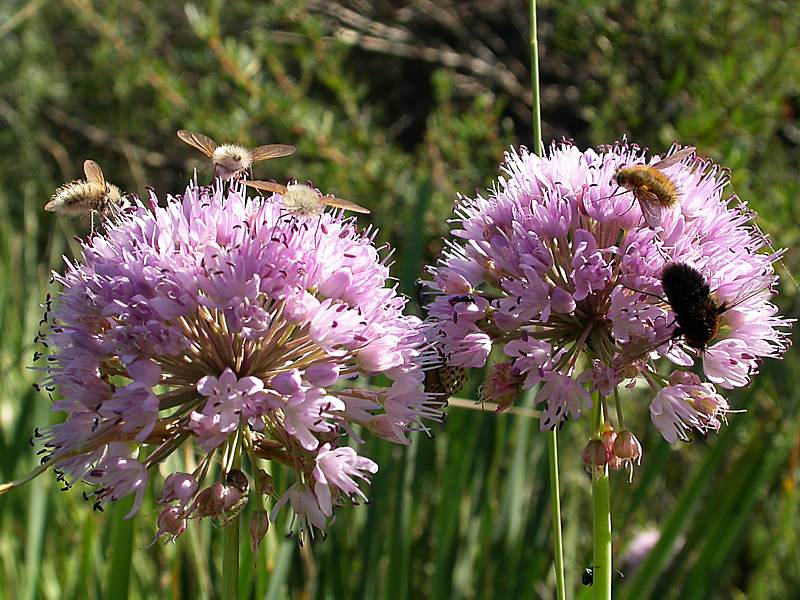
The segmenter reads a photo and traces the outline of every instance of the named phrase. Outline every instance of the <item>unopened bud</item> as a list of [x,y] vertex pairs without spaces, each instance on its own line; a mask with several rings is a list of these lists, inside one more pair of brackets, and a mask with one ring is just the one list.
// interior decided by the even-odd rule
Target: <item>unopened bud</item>
[[256,510],[251,514],[249,525],[251,553],[255,554],[262,540],[269,528],[269,521],[268,514],[263,510]]
[[608,454],[604,445],[600,439],[593,439],[588,442],[583,451],[583,462],[588,467],[604,467],[608,462]]
[[606,454],[608,467],[613,470],[621,468],[623,463],[614,453],[614,445],[618,434],[612,429],[607,429],[601,434],[601,438]]
[[500,413],[508,409],[519,396],[521,392],[521,386],[524,380],[522,376],[514,370],[513,361],[508,361],[493,364],[485,380],[480,389],[480,398],[482,402],[489,402],[497,404],[496,412]]
[[247,495],[242,493],[236,488],[230,485],[227,485],[223,496],[222,509],[224,513],[231,513],[236,511],[242,507],[242,499],[244,498],[246,504]]
[[160,512],[157,521],[158,529],[156,533],[156,541],[163,535],[169,535],[173,540],[183,533],[187,527],[187,520],[183,512],[177,507],[171,506]]
[[613,452],[616,457],[624,461],[640,461],[642,454],[642,447],[638,440],[632,432],[628,430],[624,430],[617,435],[613,445]]
[[691,371],[675,370],[670,375],[669,379],[670,385],[701,385],[702,382],[699,376]]
[[226,488],[222,483],[218,482],[201,491],[197,496],[195,502],[198,517],[215,516],[219,514],[224,510],[225,500],[227,495]]
[[161,495],[158,500],[159,503],[164,504],[174,500],[178,500],[181,506],[187,505],[196,491],[198,486],[198,481],[193,475],[186,473],[176,472],[169,475],[165,480]]

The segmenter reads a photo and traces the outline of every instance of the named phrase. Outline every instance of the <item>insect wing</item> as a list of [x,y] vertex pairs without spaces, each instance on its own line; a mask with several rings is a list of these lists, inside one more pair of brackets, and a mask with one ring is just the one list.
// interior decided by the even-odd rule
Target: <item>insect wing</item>
[[177,130],[177,136],[187,144],[202,152],[208,157],[212,157],[215,151],[218,146],[216,142],[207,136],[203,134],[186,130]]
[[252,150],[253,163],[254,162],[262,161],[291,155],[297,150],[293,145],[277,144],[272,144],[270,145],[262,145]]
[[636,194],[645,222],[650,226],[654,228],[658,227],[661,222],[661,216],[662,208],[660,204],[657,200],[647,199],[643,199],[641,193]]
[[84,161],[84,172],[88,182],[98,185],[102,190],[107,190],[107,185],[102,171],[99,165],[95,161],[89,160]]
[[670,355],[674,346],[671,345],[666,348],[662,348],[665,344],[669,344],[676,336],[669,334],[661,340],[651,340],[644,338],[636,339],[624,344],[614,360],[614,365],[626,365],[642,359],[647,360],[652,352],[657,352],[663,356]]
[[285,195],[287,191],[287,187],[276,182],[256,180],[245,180],[243,183],[248,186],[261,191],[267,191],[283,195]]
[[370,210],[347,200],[328,195],[320,197],[320,201],[325,205],[364,214],[369,214]]
[[650,166],[657,169],[663,170],[682,161],[685,158],[693,154],[697,148],[690,146],[681,149]]
[[640,206],[645,221],[651,228],[656,228],[661,225],[663,208],[655,195],[651,193],[642,190],[638,190],[633,193]]
[[[766,274],[754,276],[739,288],[732,300],[724,302],[724,310],[732,309],[763,293],[770,293],[774,277]],[[718,295],[726,292],[725,288],[732,284],[721,284],[715,291]]]

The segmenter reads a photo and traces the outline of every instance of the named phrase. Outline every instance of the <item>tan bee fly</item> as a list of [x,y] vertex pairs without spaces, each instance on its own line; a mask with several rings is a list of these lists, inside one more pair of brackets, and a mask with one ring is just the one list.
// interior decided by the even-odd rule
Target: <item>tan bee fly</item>
[[311,217],[321,214],[325,206],[343,209],[358,213],[369,214],[370,210],[350,201],[330,195],[324,195],[314,188],[306,184],[292,183],[284,186],[275,182],[267,181],[251,180],[243,183],[258,190],[272,192],[282,196],[284,208],[290,213],[298,216]]
[[76,180],[65,184],[58,188],[44,208],[48,211],[70,216],[78,216],[89,215],[92,220],[92,231],[94,231],[94,213],[106,218],[121,207],[123,200],[122,195],[118,187],[106,181],[101,168],[95,161],[87,160],[84,163],[84,172],[87,180]]
[[177,130],[177,136],[187,144],[200,151],[213,161],[214,169],[214,176],[226,180],[240,176],[246,172],[254,163],[262,161],[292,155],[296,149],[293,145],[278,144],[262,145],[252,149],[236,144],[227,144],[219,145],[211,138],[201,133],[185,130]]
[[666,157],[653,165],[634,165],[621,167],[615,172],[614,181],[621,187],[631,192],[641,208],[645,221],[652,227],[657,227],[661,222],[662,211],[671,209],[679,204],[679,196],[676,186],[663,170],[678,163],[695,152],[695,147],[685,147]]

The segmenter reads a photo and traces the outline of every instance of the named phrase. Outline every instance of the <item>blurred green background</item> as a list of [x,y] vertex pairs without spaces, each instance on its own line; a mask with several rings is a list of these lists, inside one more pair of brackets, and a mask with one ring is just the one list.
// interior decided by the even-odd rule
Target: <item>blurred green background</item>
[[[77,0],[6,0],[0,4],[0,429],[0,481],[20,476],[37,463],[27,440],[34,426],[51,420],[46,396],[33,391],[32,353],[50,269],[59,269],[86,227],[45,214],[41,208],[59,183],[78,177],[85,157],[99,161],[110,180],[141,195],[149,184],[161,194],[180,191],[197,164],[205,178],[211,171],[174,136],[177,128],[200,130],[219,140],[297,144],[297,155],[255,166],[255,176],[310,179],[320,188],[368,206],[382,239],[397,248],[394,272],[418,312],[417,277],[439,250],[453,200],[490,185],[508,145],[531,143],[527,3],[508,0],[418,0],[404,4],[386,1],[168,2]],[[612,142],[624,135],[659,152],[678,139],[733,170],[733,189],[761,214],[761,226],[786,253],[785,268],[798,273],[797,229],[800,188],[800,14],[794,2],[654,0],[607,1],[546,0],[539,3],[544,141],[569,137],[582,147]],[[347,599],[554,598],[545,441],[534,418],[453,407],[433,440],[419,439],[408,449],[370,440],[364,451],[382,466],[370,490],[370,505],[341,510],[326,539],[303,547],[285,536],[285,522],[272,528],[256,558],[243,560],[242,597]],[[646,449],[631,485],[622,472],[611,480],[615,554],[625,578],[615,582],[617,598],[800,598],[798,358],[792,351],[783,362],[768,362],[751,388],[733,394],[732,403],[748,412],[731,416],[719,436],[669,448],[647,422],[647,396],[631,393],[627,408]],[[154,530],[152,493],[136,520],[121,522],[122,509],[95,514],[77,492],[61,493],[49,474],[0,499],[0,598],[214,598],[220,578],[219,531],[204,523],[175,544],[147,547]],[[579,462],[588,427],[578,420],[560,435],[568,596],[588,597],[579,575],[591,563],[589,485]],[[656,530],[662,539],[636,571],[631,549],[635,539]],[[787,315],[797,315],[798,291],[785,277],[779,304]],[[479,372],[461,396],[474,399]]]

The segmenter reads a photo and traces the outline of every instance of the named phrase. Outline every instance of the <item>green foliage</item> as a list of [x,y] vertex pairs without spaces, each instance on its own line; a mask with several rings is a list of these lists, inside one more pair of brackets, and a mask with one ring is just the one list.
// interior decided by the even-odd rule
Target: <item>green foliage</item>
[[[0,480],[21,476],[37,464],[27,440],[35,425],[50,421],[47,396],[30,388],[40,375],[30,368],[50,270],[74,253],[73,234],[85,232],[85,224],[54,219],[40,209],[58,184],[77,177],[84,158],[97,159],[112,182],[143,195],[146,183],[162,194],[180,191],[196,165],[201,179],[211,176],[209,166],[174,136],[177,128],[197,129],[223,141],[294,143],[298,154],[255,166],[257,177],[311,179],[318,187],[369,207],[381,237],[396,247],[394,272],[418,312],[415,280],[439,249],[455,193],[471,194],[493,183],[505,147],[529,142],[526,19],[523,5],[509,2],[415,3],[401,10],[389,2],[360,3],[361,14],[338,4],[311,1],[155,3],[90,0],[16,1],[0,4],[0,297]],[[540,19],[545,139],[568,135],[582,146],[608,143],[624,135],[659,150],[678,140],[733,169],[736,192],[762,214],[762,226],[782,247],[796,245],[800,130],[800,53],[796,52],[800,16],[791,2],[543,1]],[[326,540],[302,547],[284,537],[286,522],[273,525],[256,557],[242,560],[242,586],[254,598],[549,598],[553,587],[545,439],[531,418],[454,408],[434,439],[418,439],[407,449],[372,440],[364,451],[382,466],[370,490],[371,505],[341,510]],[[622,598],[787,598],[800,586],[798,471],[800,451],[796,356],[766,366],[753,387],[732,397],[749,412],[733,415],[720,435],[682,448],[669,448],[647,424],[645,393],[629,416],[631,428],[644,432],[645,459],[630,485],[621,473],[612,479],[615,555],[624,556],[634,536],[646,528],[661,527],[663,538],[636,573],[628,567],[616,590]],[[0,500],[0,598],[212,598],[220,588],[220,534],[207,523],[196,523],[176,544],[147,546],[154,530],[153,489],[136,521],[125,522],[92,512],[78,490],[56,494],[57,483],[47,474]],[[587,424],[576,421],[560,435],[568,596],[587,597],[579,576],[591,560],[589,482],[579,467]],[[798,291],[784,285],[783,309],[792,314]],[[791,250],[784,260],[797,273],[798,256]],[[476,374],[465,397],[475,398]]]

